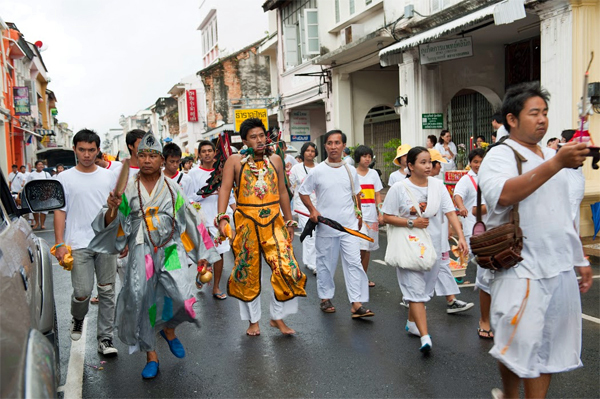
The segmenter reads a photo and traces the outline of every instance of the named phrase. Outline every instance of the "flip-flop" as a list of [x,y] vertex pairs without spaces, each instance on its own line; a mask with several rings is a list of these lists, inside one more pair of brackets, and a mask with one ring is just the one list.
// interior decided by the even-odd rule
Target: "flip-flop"
[[374,314],[371,310],[367,309],[363,306],[361,306],[353,312],[351,312],[352,314],[351,318],[357,318],[370,317],[374,316]]
[[228,297],[227,296],[225,293],[221,292],[222,293],[214,294],[213,293],[213,297],[216,299],[220,300],[224,300]]
[[479,338],[486,339],[493,339],[494,337],[494,335],[492,331],[491,330],[487,330],[480,328],[477,329]]
[[376,286],[374,282],[373,281],[369,281],[368,285],[370,289],[371,288],[372,288]]
[[332,300],[327,300],[320,303],[320,309],[325,313],[332,313],[336,312],[336,310],[331,301]]
[[200,277],[199,272],[196,277],[195,282],[197,289],[202,289],[203,285],[203,284],[199,279],[199,275]]

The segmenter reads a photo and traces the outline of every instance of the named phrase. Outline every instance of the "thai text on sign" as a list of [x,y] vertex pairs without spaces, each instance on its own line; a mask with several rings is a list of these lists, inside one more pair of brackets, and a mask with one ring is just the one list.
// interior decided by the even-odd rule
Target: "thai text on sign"
[[198,122],[197,95],[196,90],[187,90],[186,93],[187,104],[188,122]]
[[461,38],[437,42],[423,44],[419,46],[420,62],[423,65],[433,63],[446,61],[459,58],[469,57],[473,55],[472,40],[470,36]]
[[235,131],[239,132],[240,126],[243,121],[250,118],[257,118],[261,120],[268,130],[268,123],[267,108],[262,109],[238,109],[234,110],[235,120]]

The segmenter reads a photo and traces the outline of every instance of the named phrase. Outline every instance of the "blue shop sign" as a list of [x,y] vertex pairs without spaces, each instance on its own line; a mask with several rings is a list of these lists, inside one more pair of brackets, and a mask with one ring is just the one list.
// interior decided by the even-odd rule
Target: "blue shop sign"
[[310,141],[310,135],[291,135],[291,141],[294,142],[303,142]]

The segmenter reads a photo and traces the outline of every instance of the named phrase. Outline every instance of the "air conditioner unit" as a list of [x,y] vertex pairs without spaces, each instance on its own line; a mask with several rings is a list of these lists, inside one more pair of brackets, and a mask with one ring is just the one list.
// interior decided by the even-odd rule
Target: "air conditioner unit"
[[364,36],[364,28],[362,24],[351,24],[340,31],[342,45],[346,45],[349,44],[363,36]]

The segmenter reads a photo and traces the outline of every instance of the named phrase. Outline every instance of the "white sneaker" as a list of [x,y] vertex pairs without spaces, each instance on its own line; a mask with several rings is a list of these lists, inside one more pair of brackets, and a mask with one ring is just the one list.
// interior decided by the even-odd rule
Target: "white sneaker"
[[118,350],[114,347],[111,339],[105,339],[103,340],[98,342],[98,352],[106,356],[114,355],[118,355]]
[[423,353],[428,353],[431,351],[432,347],[432,341],[430,335],[426,335],[421,337],[421,344],[420,351]]
[[491,392],[492,398],[495,399],[504,399],[504,395],[502,391],[498,388],[493,388]]
[[467,303],[463,301],[455,299],[452,303],[447,305],[447,313],[450,314],[461,312],[468,310],[474,306],[474,304],[472,303]]
[[76,341],[80,339],[82,335],[83,324],[84,320],[78,320],[74,318],[73,318],[71,322],[70,331],[70,336],[73,341]]
[[408,309],[409,308],[409,304],[406,302],[404,298],[403,298],[401,302],[400,301],[400,305]]

